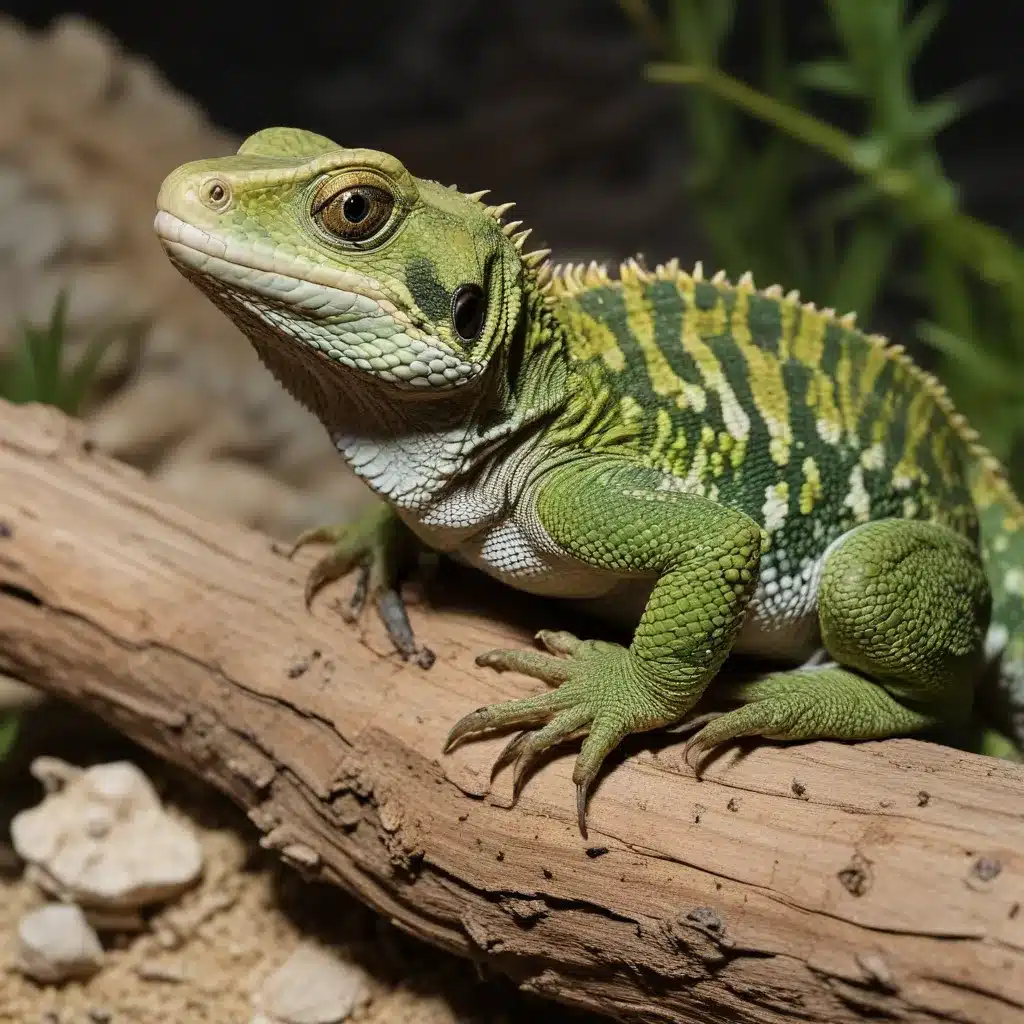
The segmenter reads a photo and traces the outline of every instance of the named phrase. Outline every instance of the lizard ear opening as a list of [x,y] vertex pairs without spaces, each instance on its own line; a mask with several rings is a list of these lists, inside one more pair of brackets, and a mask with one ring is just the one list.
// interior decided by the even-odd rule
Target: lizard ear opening
[[452,320],[456,332],[463,341],[474,341],[479,335],[484,323],[486,310],[486,298],[481,287],[475,284],[463,284],[455,291],[452,302]]

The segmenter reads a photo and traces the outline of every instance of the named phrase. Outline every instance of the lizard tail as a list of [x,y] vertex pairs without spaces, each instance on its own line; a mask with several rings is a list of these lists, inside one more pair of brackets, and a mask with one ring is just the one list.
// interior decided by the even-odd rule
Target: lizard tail
[[985,719],[1014,741],[1019,751],[1024,752],[1024,504],[1017,498],[999,467],[990,457],[979,460],[979,468],[971,487],[980,518],[982,555],[993,598],[992,617],[986,647],[991,670],[978,693],[979,709]]

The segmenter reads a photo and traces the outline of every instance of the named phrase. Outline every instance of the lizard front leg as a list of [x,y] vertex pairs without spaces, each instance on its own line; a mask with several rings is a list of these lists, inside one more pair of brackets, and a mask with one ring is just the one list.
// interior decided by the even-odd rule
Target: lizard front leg
[[574,769],[580,830],[585,835],[586,794],[606,756],[630,733],[658,728],[683,718],[694,705],[729,653],[756,582],[760,553],[760,528],[749,516],[696,495],[664,489],[662,476],[625,459],[596,457],[551,471],[536,495],[536,513],[541,526],[557,548],[598,571],[621,576],[658,577],[629,647],[597,640],[582,641],[566,633],[541,632],[539,638],[549,652],[501,650],[482,655],[477,662],[497,669],[519,671],[559,686],[553,692],[481,708],[460,720],[449,733],[446,750],[468,734],[516,725],[544,727],[515,738],[499,759],[499,765],[514,758],[516,786],[532,759],[546,748],[576,735],[586,736]]
[[359,574],[352,599],[342,614],[350,622],[360,617],[367,600],[373,602],[395,648],[405,659],[415,655],[422,666],[429,667],[434,655],[426,648],[418,648],[399,590],[401,572],[412,551],[414,539],[409,530],[388,505],[379,502],[355,521],[307,530],[296,539],[289,553],[290,558],[303,547],[316,543],[330,543],[330,550],[314,564],[306,579],[305,598],[307,608],[320,588],[356,570]]

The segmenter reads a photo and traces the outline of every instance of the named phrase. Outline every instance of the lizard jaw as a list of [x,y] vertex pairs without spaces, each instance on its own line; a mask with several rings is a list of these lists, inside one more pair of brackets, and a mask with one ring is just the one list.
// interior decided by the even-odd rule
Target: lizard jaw
[[[265,247],[228,242],[161,208],[156,216],[153,227],[172,263],[186,276],[193,280],[252,338],[252,317],[262,322],[266,330],[287,342],[297,342],[352,370],[368,373],[403,390],[434,392],[453,389],[479,376],[483,366],[469,362],[438,337],[423,332],[387,297],[375,280],[352,272],[320,265]],[[238,308],[244,309],[245,316],[234,315]],[[216,282],[219,288],[208,288],[209,282]]]

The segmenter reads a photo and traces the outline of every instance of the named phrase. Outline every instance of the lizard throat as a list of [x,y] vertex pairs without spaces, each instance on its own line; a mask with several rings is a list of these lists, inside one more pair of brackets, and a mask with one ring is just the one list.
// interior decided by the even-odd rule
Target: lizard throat
[[215,279],[179,267],[246,335],[264,366],[293,398],[310,410],[327,431],[336,448],[357,475],[381,496],[403,508],[419,508],[456,476],[466,472],[476,450],[485,439],[479,434],[477,410],[486,402],[488,389],[481,378],[440,395],[434,390],[407,390],[331,359],[287,334],[287,318],[263,299],[225,288]]

